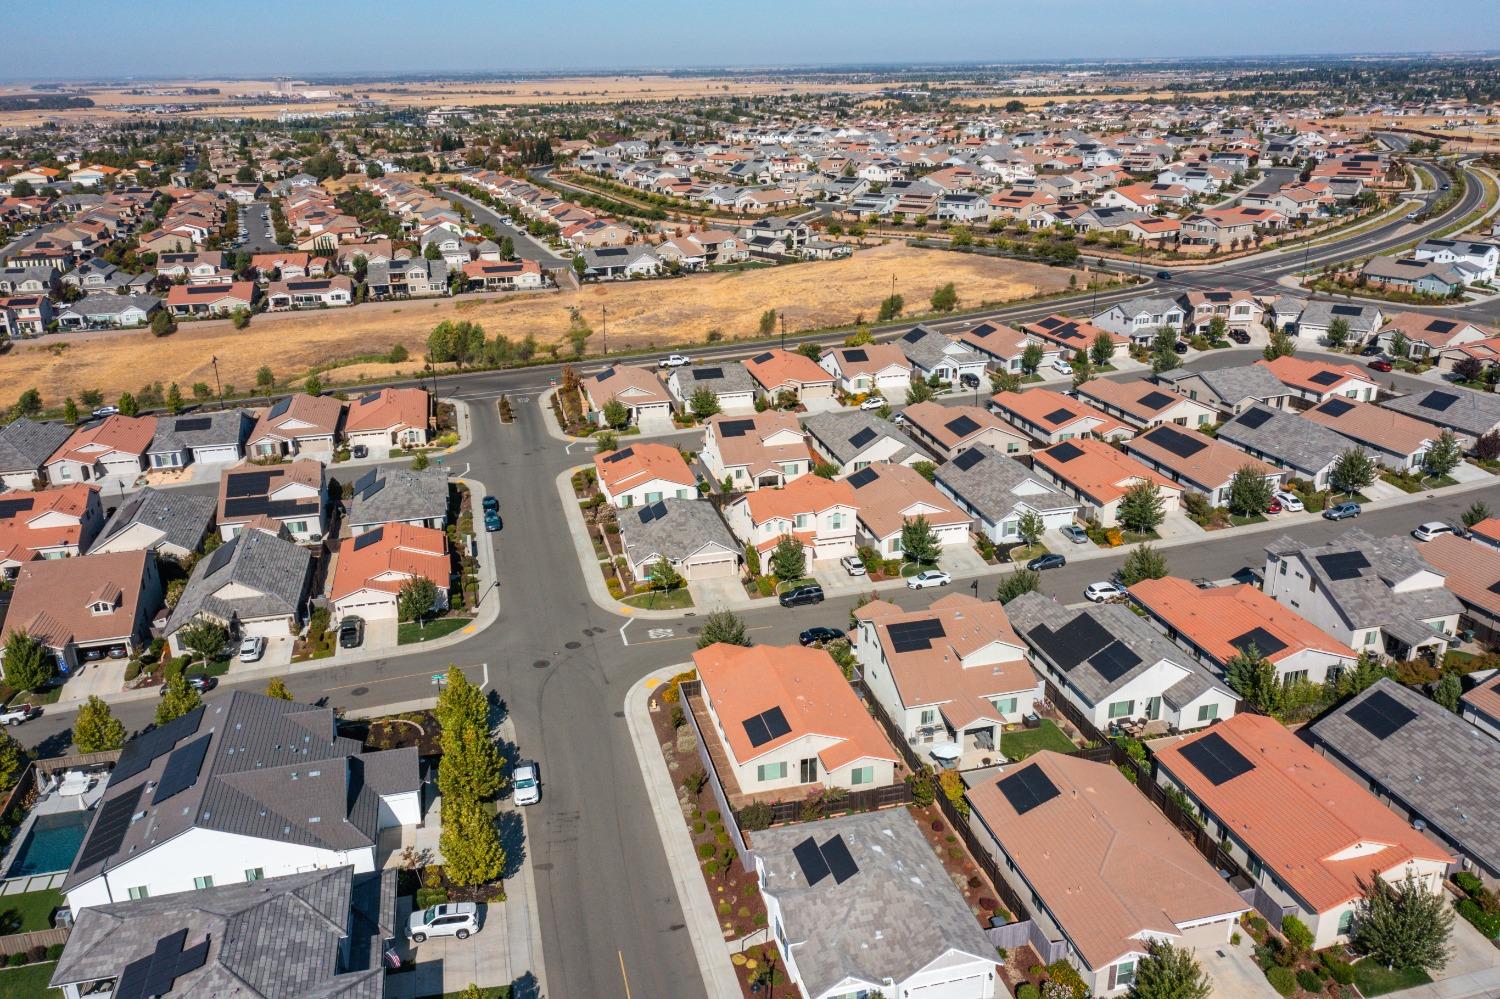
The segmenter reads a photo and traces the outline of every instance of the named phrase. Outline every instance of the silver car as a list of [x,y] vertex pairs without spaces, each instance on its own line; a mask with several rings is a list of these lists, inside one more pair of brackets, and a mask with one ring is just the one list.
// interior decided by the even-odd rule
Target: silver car
[[523,763],[516,766],[512,774],[514,803],[519,806],[524,806],[534,804],[540,801],[539,780],[536,765],[531,763]]
[[408,936],[414,943],[421,943],[430,937],[449,936],[464,939],[479,930],[478,911],[475,903],[467,902],[438,904],[411,914],[408,924]]

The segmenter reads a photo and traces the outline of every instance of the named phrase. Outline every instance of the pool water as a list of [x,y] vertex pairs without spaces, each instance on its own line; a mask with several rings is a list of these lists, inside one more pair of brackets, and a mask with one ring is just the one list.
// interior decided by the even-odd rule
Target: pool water
[[71,811],[59,813],[37,815],[12,864],[6,873],[7,877],[27,876],[68,870],[80,849],[92,816],[90,811]]

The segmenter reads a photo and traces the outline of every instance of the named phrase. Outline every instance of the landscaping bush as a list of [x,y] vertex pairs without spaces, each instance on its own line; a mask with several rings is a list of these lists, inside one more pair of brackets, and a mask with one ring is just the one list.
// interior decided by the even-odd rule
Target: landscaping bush
[[1456,886],[1467,895],[1472,897],[1478,894],[1484,887],[1478,876],[1466,871],[1459,871],[1454,874],[1453,879]]
[[1296,977],[1297,983],[1305,992],[1315,995],[1321,992],[1323,988],[1323,980],[1318,974],[1310,969],[1305,968],[1297,972]]
[[46,959],[53,961],[58,960],[61,956],[65,948],[65,944],[55,944],[46,948]]
[[1016,995],[1018,999],[1040,999],[1040,991],[1036,985],[1029,983],[1023,983],[1018,989]]
[[44,945],[37,944],[28,949],[27,954],[29,962],[36,963],[46,960],[48,948]]
[[1075,968],[1065,960],[1060,960],[1047,967],[1047,974],[1051,981],[1063,985],[1071,990],[1075,999],[1085,999],[1089,992],[1088,988]]
[[1340,957],[1333,951],[1325,951],[1320,956],[1321,961],[1329,977],[1335,982],[1341,985],[1353,984],[1355,974],[1352,964]]
[[1500,937],[1500,913],[1485,912],[1478,903],[1471,899],[1465,898],[1457,904],[1458,913],[1464,918],[1474,925],[1477,930],[1487,938],[1494,940]]
[[1297,990],[1297,984],[1296,977],[1290,969],[1278,966],[1274,966],[1266,970],[1267,980],[1275,991],[1282,996],[1290,998]]
[[769,827],[772,821],[772,810],[768,802],[754,802],[739,811],[739,822],[742,828],[751,831],[763,830]]
[[27,964],[27,955],[23,952],[17,952],[8,956],[7,964],[11,967],[19,967]]
[[142,662],[138,659],[131,659],[127,665],[124,678],[128,682],[136,679],[140,674],[142,667]]
[[702,843],[696,849],[701,860],[710,860],[714,855],[716,851],[716,845],[712,843]]

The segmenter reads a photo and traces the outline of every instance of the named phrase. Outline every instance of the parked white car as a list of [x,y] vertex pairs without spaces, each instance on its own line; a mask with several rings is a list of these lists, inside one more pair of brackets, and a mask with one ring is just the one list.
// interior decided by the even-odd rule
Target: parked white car
[[1275,500],[1279,502],[1285,512],[1302,512],[1305,508],[1297,494],[1288,490],[1278,490],[1273,495]]
[[869,411],[878,410],[887,404],[884,398],[876,395],[872,395],[863,400],[858,407],[862,411]]
[[264,656],[268,642],[264,636],[251,636],[245,638],[239,648],[238,657],[241,662],[248,663],[257,662]]
[[534,804],[540,801],[540,786],[538,773],[536,765],[532,763],[523,763],[516,766],[512,774],[513,798],[516,805],[523,806]]
[[430,937],[453,936],[459,939],[465,939],[472,933],[479,932],[477,905],[471,902],[438,904],[412,913],[408,922],[408,936],[414,943],[421,943]]
[[676,354],[672,354],[659,362],[659,367],[666,368],[675,368],[689,364],[690,358],[686,355]]
[[952,582],[952,577],[946,572],[939,570],[926,570],[908,578],[907,584],[908,588],[916,589],[945,586]]
[[840,560],[840,564],[847,574],[854,577],[863,576],[867,575],[867,570],[860,557],[856,555],[846,555]]
[[1074,372],[1070,363],[1060,358],[1056,358],[1051,363],[1052,369],[1061,374],[1070,375]]
[[1419,541],[1429,541],[1440,535],[1455,533],[1454,527],[1442,522],[1434,521],[1421,524],[1411,534]]
[[1084,595],[1090,601],[1096,603],[1103,603],[1124,598],[1127,594],[1126,590],[1116,583],[1107,581],[1091,583],[1086,587]]

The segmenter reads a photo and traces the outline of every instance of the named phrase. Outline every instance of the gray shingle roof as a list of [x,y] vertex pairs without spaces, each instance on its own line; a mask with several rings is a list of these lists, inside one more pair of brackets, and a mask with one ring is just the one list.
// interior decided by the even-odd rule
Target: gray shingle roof
[[[894,809],[769,829],[755,834],[756,855],[764,864],[763,891],[779,902],[785,936],[794,945],[805,994],[821,995],[851,975],[875,983],[889,978],[901,982],[952,949],[986,960],[996,960],[996,954],[933,851],[905,810]],[[810,836],[819,846],[840,835],[858,870],[840,885],[831,875],[810,886],[792,850]]]
[[134,524],[141,523],[161,531],[163,543],[190,551],[195,550],[207,531],[216,508],[215,496],[186,493],[180,490],[159,490],[148,486],[125,500],[108,519],[94,543],[96,549]]
[[242,445],[248,436],[254,423],[252,415],[240,408],[215,412],[199,412],[187,415],[158,417],[156,433],[147,452],[179,451],[184,449],[214,447],[233,444]]
[[731,552],[738,552],[740,547],[710,502],[693,499],[666,498],[655,504],[619,511],[620,536],[626,553],[633,563],[639,564],[643,559],[665,556],[676,563],[716,543]]
[[956,366],[971,364],[984,364],[986,356],[966,347],[957,353],[949,352],[954,343],[948,337],[919,325],[894,342],[902,351],[908,360],[924,370],[930,371],[945,360]]
[[1173,386],[1196,375],[1221,399],[1231,406],[1236,406],[1246,400],[1260,401],[1288,396],[1290,390],[1277,379],[1266,367],[1256,364],[1249,364],[1197,371],[1185,368],[1164,372],[1157,379]]
[[356,526],[446,518],[449,503],[448,474],[444,469],[417,470],[404,468],[381,468],[369,488],[354,495],[349,507],[348,524]]
[[893,423],[871,412],[854,410],[823,413],[812,416],[804,421],[804,427],[814,438],[822,449],[840,464],[848,464],[870,447],[878,438],[863,439],[857,446],[852,441],[866,430],[872,431],[879,437],[888,437],[901,443],[903,447],[889,459],[893,463],[899,463],[912,454],[924,454],[915,442]]
[[42,465],[71,435],[72,430],[60,423],[34,421],[25,417],[20,417],[0,428],[0,472],[17,472],[28,471],[34,474]]
[[[1292,413],[1256,404],[1222,425],[1217,432],[1218,439],[1274,463],[1314,476],[1348,450],[1353,449],[1369,452],[1364,448],[1328,428]],[[1266,414],[1265,420],[1256,427],[1250,424],[1262,418],[1253,414]]]
[[1019,504],[1037,512],[1076,509],[1080,504],[1065,493],[1042,480],[1023,465],[988,445],[977,445],[965,453],[978,456],[962,458],[967,468],[952,460],[936,469],[936,482],[976,511],[989,523],[997,523],[1014,513]]
[[1401,397],[1381,401],[1379,405],[1435,425],[1477,437],[1500,427],[1500,395],[1478,392],[1452,385],[1423,389]]
[[[196,564],[183,592],[166,623],[164,633],[169,634],[186,625],[201,613],[225,622],[236,619],[242,621],[285,615],[298,616],[306,596],[311,564],[311,553],[306,549],[260,529],[248,529]],[[230,584],[253,591],[256,595],[223,597],[219,593]]]
[[1377,306],[1325,301],[1311,301],[1305,305],[1298,319],[1298,324],[1326,328],[1334,319],[1342,318],[1346,321],[1353,337],[1360,338],[1373,334],[1379,328],[1381,315]]
[[754,393],[756,384],[743,364],[735,360],[712,364],[705,363],[679,369],[676,377],[683,397],[690,400],[694,391],[706,387],[717,394]]
[[[151,956],[159,940],[186,929],[185,950],[205,939],[210,943],[205,964],[174,979],[169,996],[205,995],[275,999],[292,996],[320,999],[379,999],[384,993],[384,971],[380,958],[383,942],[395,936],[396,870],[356,875],[352,865],[139,900],[83,908],[51,980],[55,985],[119,977],[131,962]],[[349,959],[343,959],[339,947],[348,938]]]
[[[1309,730],[1315,743],[1331,749],[1338,760],[1376,784],[1489,868],[1492,875],[1500,876],[1500,743],[1438,704],[1392,680],[1384,679],[1319,720]],[[1384,693],[1415,714],[1414,718],[1382,740],[1351,718],[1349,714],[1371,697]]]

